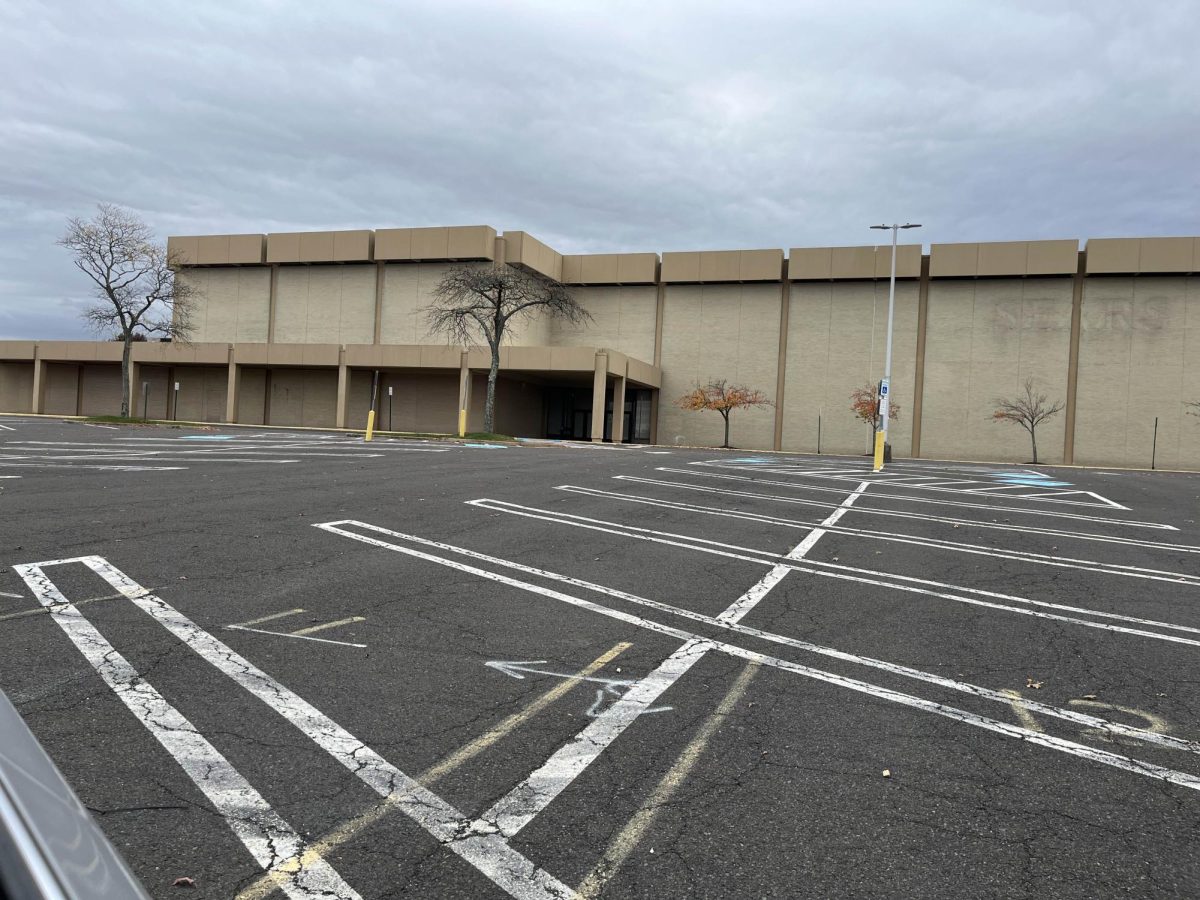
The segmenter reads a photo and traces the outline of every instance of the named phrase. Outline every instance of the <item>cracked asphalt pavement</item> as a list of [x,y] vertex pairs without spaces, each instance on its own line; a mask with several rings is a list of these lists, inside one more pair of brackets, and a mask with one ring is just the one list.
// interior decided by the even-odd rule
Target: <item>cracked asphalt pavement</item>
[[613,897],[1200,897],[1200,475],[900,461],[875,477],[864,459],[638,447],[533,444],[497,447],[253,429],[113,428],[13,418],[0,444],[0,686],[154,897]]

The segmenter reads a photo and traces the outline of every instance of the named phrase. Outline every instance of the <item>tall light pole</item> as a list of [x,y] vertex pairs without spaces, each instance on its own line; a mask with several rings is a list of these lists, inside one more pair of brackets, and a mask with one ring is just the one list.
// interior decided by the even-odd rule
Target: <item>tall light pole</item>
[[872,230],[892,230],[892,243],[884,372],[879,391],[880,404],[879,409],[880,424],[875,436],[874,457],[874,472],[882,471],[884,462],[890,407],[890,387],[896,271],[896,258],[898,230],[905,229],[920,228],[920,224],[909,223],[901,224],[891,224],[871,225]]

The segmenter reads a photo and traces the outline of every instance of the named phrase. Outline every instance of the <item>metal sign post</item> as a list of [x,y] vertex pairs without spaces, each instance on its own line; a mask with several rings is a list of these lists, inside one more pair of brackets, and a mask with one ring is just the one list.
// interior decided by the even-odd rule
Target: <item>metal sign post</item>
[[143,382],[142,389],[143,399],[141,410],[141,418],[148,418],[148,405],[150,386],[149,382]]
[[392,418],[393,410],[393,388],[390,384],[387,389],[388,403],[388,421],[389,431],[393,431],[393,416]]
[[171,413],[171,420],[173,421],[178,418],[178,399],[180,388],[180,382],[174,382],[173,401]]

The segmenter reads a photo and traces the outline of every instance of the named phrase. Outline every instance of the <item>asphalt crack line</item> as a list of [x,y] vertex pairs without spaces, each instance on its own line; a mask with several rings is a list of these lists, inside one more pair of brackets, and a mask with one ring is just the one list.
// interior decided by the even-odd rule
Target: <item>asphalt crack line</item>
[[[281,877],[297,870],[324,856],[398,809],[398,805],[387,798],[371,806],[358,816],[341,824],[309,845],[302,854],[277,864],[273,869],[236,895],[235,900],[262,900],[275,890]],[[522,724],[582,683],[578,680],[564,680],[484,733],[417,776],[415,780],[429,787],[505,737]],[[631,646],[630,642],[620,642],[576,673],[577,678],[584,678],[598,671]]]
[[[62,594],[37,564],[14,566],[31,591],[94,669],[205,795],[260,866],[268,870],[281,857],[298,853],[304,841],[215,747],[196,730],[192,723],[167,702]],[[280,886],[292,900],[306,900],[316,897],[334,897],[344,900],[362,899],[327,862],[311,868]]]
[[678,789],[692,772],[709,742],[741,699],[761,667],[758,663],[751,662],[747,664],[712,714],[706,720],[655,789],[617,836],[607,846],[601,858],[577,889],[578,894],[587,900],[597,897],[605,885],[620,869],[639,844],[656,818],[660,809],[669,803]]
[[[48,566],[79,562],[94,571],[198,655],[287,720],[382,797],[387,798],[437,840],[518,900],[560,900],[576,896],[573,890],[533,864],[497,834],[463,827],[468,820],[460,811],[391,764],[311,704],[261,670],[98,555],[15,566],[53,588],[41,569]],[[297,846],[275,856],[265,868],[299,852]]]

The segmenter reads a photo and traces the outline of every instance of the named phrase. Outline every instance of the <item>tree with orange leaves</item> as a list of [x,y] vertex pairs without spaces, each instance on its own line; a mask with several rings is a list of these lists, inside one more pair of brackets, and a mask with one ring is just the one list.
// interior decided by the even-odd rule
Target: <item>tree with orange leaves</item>
[[761,390],[751,389],[742,385],[729,385],[725,379],[714,379],[703,385],[697,384],[692,391],[675,401],[681,409],[692,411],[714,410],[720,413],[724,420],[724,439],[723,448],[729,448],[730,412],[735,409],[769,407],[773,405]]
[[[869,383],[854,390],[850,395],[852,412],[859,418],[869,425],[871,436],[879,428],[879,405],[876,386]],[[900,406],[893,400],[889,405],[889,421],[895,421],[899,416]]]

